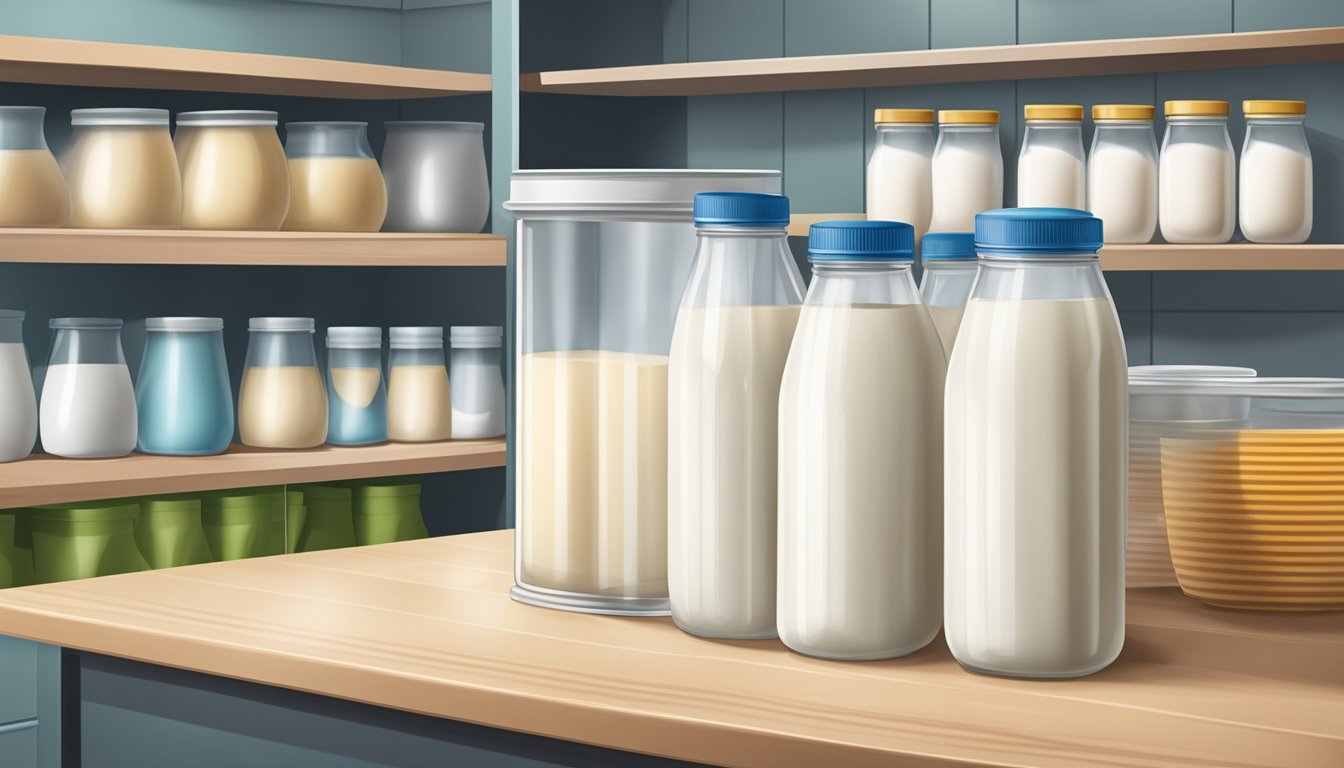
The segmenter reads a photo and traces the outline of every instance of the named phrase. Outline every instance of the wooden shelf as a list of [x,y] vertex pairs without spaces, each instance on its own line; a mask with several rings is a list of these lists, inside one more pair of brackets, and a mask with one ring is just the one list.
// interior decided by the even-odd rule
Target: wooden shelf
[[104,264],[261,265],[272,266],[505,266],[508,242],[503,235],[471,234],[258,232],[166,230],[0,229],[0,262]]
[[543,72],[522,75],[520,86],[524,91],[615,96],[680,96],[871,87],[922,84],[1123,74],[1304,63],[1344,60],[1344,26],[1276,31],[1177,36],[819,56],[698,62]]
[[800,213],[791,215],[788,231],[789,236],[808,237],[811,224],[830,221],[865,220],[867,214],[859,213],[826,213],[816,214]]
[[506,460],[506,441],[502,439],[414,444],[393,443],[366,447],[342,448],[327,446],[310,450],[284,451],[262,450],[235,445],[224,455],[200,457],[172,457],[135,454],[118,459],[74,460],[39,454],[21,461],[0,465],[0,508],[12,508],[54,503],[267,485],[458,471],[503,466]]
[[286,56],[5,35],[0,35],[0,81],[42,84],[200,91],[349,99],[417,99],[491,92],[490,75]]

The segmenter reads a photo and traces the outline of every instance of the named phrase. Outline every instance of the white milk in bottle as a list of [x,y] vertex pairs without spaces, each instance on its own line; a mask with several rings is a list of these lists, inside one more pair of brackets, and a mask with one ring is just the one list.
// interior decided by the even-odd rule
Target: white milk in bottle
[[913,227],[917,244],[928,227],[932,211],[932,186],[931,165],[934,146],[934,111],[930,109],[876,109],[875,116],[876,143],[867,167],[867,217],[872,220],[906,222]]
[[1024,106],[1026,130],[1018,160],[1017,203],[1023,207],[1060,207],[1086,209],[1087,190],[1086,162],[1082,140],[1082,107],[1078,105],[1054,105],[1034,104]]
[[942,110],[939,114],[940,128],[932,162],[932,212],[928,231],[968,232],[974,229],[974,216],[981,211],[1000,208],[1003,204],[1004,164],[999,139],[999,112],[992,110]]
[[924,272],[920,288],[923,299],[927,305],[946,355],[950,357],[962,321],[965,307],[975,279],[977,266],[973,233],[931,233],[926,234],[922,250]]

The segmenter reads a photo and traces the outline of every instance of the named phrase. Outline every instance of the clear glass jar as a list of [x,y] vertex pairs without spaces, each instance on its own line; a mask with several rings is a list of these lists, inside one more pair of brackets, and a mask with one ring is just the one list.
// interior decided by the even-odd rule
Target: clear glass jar
[[449,376],[452,386],[452,438],[457,439],[478,439],[501,436],[505,431],[505,412],[506,402],[501,363],[503,328],[499,326],[453,326],[450,332],[451,354]]
[[1127,372],[1125,347],[1117,315],[1098,264],[1103,223],[1084,211],[1009,209],[977,217],[979,273],[949,366],[945,408],[945,637],[954,656],[963,666],[985,673],[1027,677],[1072,677],[1093,673],[1117,658],[1124,637],[1124,566],[1127,465]]
[[176,228],[180,226],[182,211],[182,183],[169,129],[169,112],[162,109],[78,109],[71,112],[72,133],[60,152],[60,167],[68,184],[72,206],[68,226],[87,228]]
[[1224,243],[1230,241],[1236,225],[1235,184],[1236,169],[1233,149],[1227,129],[1228,103],[1224,101],[1166,101],[1167,126],[1159,161],[1159,226],[1164,239],[1172,243]]
[[932,162],[932,213],[928,231],[959,232],[974,231],[974,216],[982,211],[1001,208],[1003,204],[1003,158],[999,134],[999,112],[991,110],[944,110],[939,112],[940,128]]
[[390,331],[388,410],[388,435],[391,440],[401,442],[429,442],[447,440],[452,437],[452,400],[444,352],[442,327],[392,327]]
[[248,352],[239,395],[238,420],[240,440],[246,445],[265,448],[293,449],[318,447],[326,441],[328,422],[327,395],[318,365],[313,340],[315,324],[312,318],[290,317],[259,317],[250,319]]
[[1304,127],[1306,112],[1306,102],[1289,100],[1245,100],[1243,106],[1247,128],[1240,159],[1239,190],[1239,220],[1242,233],[1248,241],[1262,243],[1303,243],[1310,235],[1313,224],[1313,170],[1311,153]]
[[26,458],[32,452],[37,436],[37,404],[29,361],[23,341],[23,323],[25,316],[24,311],[0,309],[0,463]]
[[334,445],[351,446],[377,444],[388,440],[387,395],[382,366],[382,333],[379,327],[337,327],[328,327],[326,342],[328,353],[327,385],[329,406],[327,442]]
[[776,541],[779,387],[805,288],[787,243],[788,198],[778,195],[702,192],[693,199],[698,240],[695,262],[677,315],[668,366],[668,571],[671,612],[676,624],[689,633],[710,637],[747,639],[776,637]]
[[53,331],[53,341],[41,394],[39,421],[43,448],[48,453],[69,458],[101,458],[125,456],[135,448],[137,439],[137,410],[135,396],[121,343],[122,320],[107,318],[58,318],[50,321],[49,326]]
[[784,369],[779,398],[778,634],[785,645],[798,652],[821,657],[858,660],[902,656],[920,649],[935,637],[942,623],[942,407],[945,367],[941,342],[912,276],[914,240],[910,225],[890,222],[830,222],[811,226],[809,252],[813,274]]
[[45,107],[0,106],[0,227],[62,227],[70,217],[71,201],[65,179],[46,141],[44,131]]
[[270,111],[227,110],[178,113],[174,143],[182,180],[182,227],[189,229],[243,230],[278,230],[284,222],[289,207],[290,185],[285,154],[276,131],[277,113]]
[[515,599],[531,604],[569,610],[628,615],[667,615],[667,367],[674,320],[696,250],[691,201],[697,190],[779,192],[782,175],[774,171],[632,170],[515,171],[506,208],[518,216],[517,340],[515,366],[515,487],[516,516]]
[[868,219],[910,223],[914,229],[917,244],[928,228],[932,212],[932,158],[934,150],[934,111],[930,109],[877,109],[875,113],[876,142],[867,166],[867,215]]
[[1088,209],[1104,222],[1104,237],[1106,243],[1149,243],[1155,233],[1158,219],[1158,153],[1153,127],[1154,108],[1150,105],[1116,105],[1094,105],[1093,114],[1095,129],[1088,163]]
[[143,453],[174,455],[206,455],[222,453],[228,448],[233,437],[235,425],[232,390],[223,341],[223,319],[207,317],[161,317],[146,319],[146,342],[136,384],[136,397],[138,413],[138,450]]
[[476,122],[424,121],[388,121],[387,137],[383,153],[382,172],[387,186],[388,208],[384,231],[479,233],[489,216],[490,192],[483,143],[484,124]]
[[923,249],[923,275],[919,290],[928,307],[947,358],[951,356],[963,316],[977,273],[977,265],[973,233],[929,233],[925,236],[926,244]]
[[388,200],[384,178],[367,139],[367,122],[294,122],[285,124],[287,136],[285,146],[291,190],[289,210],[282,229],[302,231],[375,232],[381,228],[387,212]]
[[1082,135],[1082,107],[1078,105],[1025,105],[1024,110],[1026,128],[1018,160],[1017,175],[1017,205],[1021,207],[1056,207],[1078,209],[1087,209],[1087,177]]

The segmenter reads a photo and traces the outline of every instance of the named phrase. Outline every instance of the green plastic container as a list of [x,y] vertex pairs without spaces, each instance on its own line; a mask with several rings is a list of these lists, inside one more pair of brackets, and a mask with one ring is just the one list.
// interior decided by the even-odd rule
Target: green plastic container
[[135,538],[141,554],[150,570],[211,562],[213,557],[203,529],[201,499],[197,496],[163,496],[140,499],[140,513],[135,526]]
[[428,534],[422,515],[420,503],[421,487],[420,483],[373,481],[352,484],[353,514],[356,543],[361,546],[427,538]]
[[292,553],[297,552],[300,538],[305,524],[307,514],[302,490],[288,490],[286,494],[286,553]]
[[297,551],[304,552],[351,547],[355,545],[351,488],[335,485],[303,486],[302,492],[306,509],[306,519],[297,544]]
[[134,529],[139,510],[138,503],[122,501],[88,502],[45,506],[33,509],[27,513],[31,535],[35,582],[40,583],[75,580],[142,570],[145,565],[135,544]]
[[30,585],[36,583],[36,579],[33,566],[33,548],[31,526],[30,510],[24,509],[8,510],[14,515],[15,523],[15,535],[14,586],[21,586]]
[[211,554],[215,560],[234,560],[281,554],[284,550],[285,498],[283,490],[276,488],[252,488],[206,494],[201,501],[202,523]]
[[17,585],[16,577],[17,549],[15,542],[15,534],[16,518],[13,511],[0,511],[0,589],[6,589]]

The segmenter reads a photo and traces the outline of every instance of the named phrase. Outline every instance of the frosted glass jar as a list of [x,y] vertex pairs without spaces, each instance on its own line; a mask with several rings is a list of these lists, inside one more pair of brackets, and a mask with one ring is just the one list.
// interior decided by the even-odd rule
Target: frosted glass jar
[[920,290],[924,301],[927,305],[947,358],[950,358],[977,272],[977,262],[973,233],[931,233],[926,234],[922,253],[924,270]]
[[299,231],[376,232],[381,228],[387,212],[388,198],[384,180],[367,138],[367,122],[295,122],[285,124],[287,136],[285,147],[290,181],[290,204],[283,229]]
[[446,440],[452,438],[452,399],[444,352],[442,327],[392,327],[390,331],[388,402],[388,439],[399,442],[430,442]]
[[71,112],[72,133],[60,153],[60,166],[69,188],[72,206],[68,226],[87,228],[176,228],[180,226],[182,211],[182,186],[177,159],[168,127],[170,114],[164,109],[112,109],[78,109]]
[[506,401],[501,365],[503,328],[499,326],[453,326],[450,332],[451,353],[449,375],[451,383],[452,411],[452,438],[457,439],[477,439],[501,436],[505,431],[505,413]]
[[277,114],[270,111],[231,110],[178,113],[174,144],[182,179],[183,193],[182,227],[191,229],[246,230],[279,230],[289,209],[290,185],[284,150],[276,132]]
[[930,109],[877,109],[875,113],[876,144],[867,166],[867,219],[909,223],[913,227],[917,245],[929,225],[932,214],[932,159],[934,148],[934,111]]
[[940,130],[932,161],[932,188],[933,203],[929,231],[969,232],[974,230],[974,216],[982,211],[1001,208],[1003,204],[1003,155],[999,140],[999,112],[991,110],[944,110],[939,112]]
[[1305,131],[1306,102],[1290,100],[1247,100],[1242,103],[1247,127],[1240,159],[1239,220],[1242,234],[1248,241],[1262,243],[1303,243],[1310,235],[1313,224],[1313,175],[1312,158]]
[[246,445],[265,448],[294,449],[318,447],[326,441],[328,422],[328,401],[322,376],[319,371],[313,340],[315,325],[312,318],[288,317],[259,317],[250,319],[248,352],[239,395],[238,422],[240,439]]
[[1025,105],[1024,110],[1026,129],[1018,160],[1017,177],[1017,206],[1022,207],[1049,207],[1087,209],[1087,186],[1086,165],[1082,137],[1082,107],[1078,105]]
[[1158,152],[1153,128],[1154,108],[1150,105],[1095,105],[1092,110],[1095,128],[1088,166],[1088,209],[1104,223],[1104,238],[1107,243],[1147,243],[1152,240],[1158,222]]
[[1159,226],[1164,239],[1172,243],[1224,243],[1230,241],[1236,225],[1235,184],[1236,170],[1234,152],[1227,129],[1228,103],[1224,101],[1187,100],[1166,102],[1167,127],[1161,151],[1159,173]]
[[26,458],[33,449],[37,435],[37,405],[29,361],[23,341],[22,325],[25,315],[24,311],[0,309],[0,463]]
[[206,317],[159,317],[145,320],[146,342],[136,384],[136,397],[139,423],[137,448],[143,453],[177,455],[208,455],[225,452],[233,437],[235,424],[232,391],[224,348],[222,319]]
[[388,440],[387,410],[387,391],[383,375],[382,358],[382,333],[379,327],[339,327],[328,327],[326,342],[328,350],[327,384],[329,408],[327,441],[334,445],[354,446],[380,443]]
[[388,210],[383,227],[384,231],[480,233],[489,215],[490,193],[483,143],[484,124],[477,122],[423,121],[391,121],[386,123],[387,135],[382,157],[382,172],[387,186]]
[[70,215],[71,202],[67,185],[59,167],[45,140],[44,127],[45,108],[26,106],[0,106],[0,227],[60,227],[66,223]]
[[58,318],[50,321],[49,326],[53,331],[53,342],[42,390],[40,406],[40,431],[44,450],[48,453],[69,458],[107,458],[127,455],[135,448],[137,439],[137,409],[135,396],[120,339],[122,320],[106,318]]

